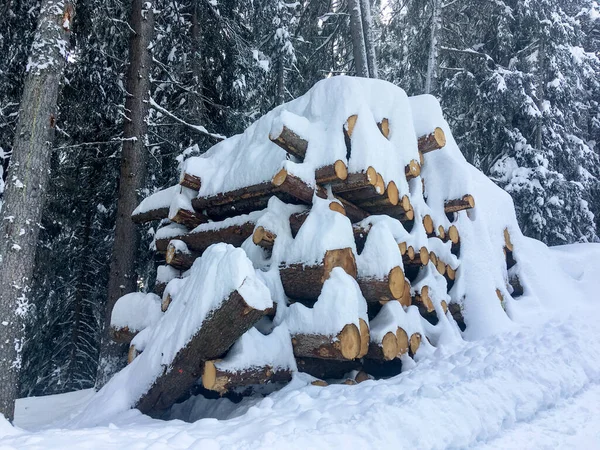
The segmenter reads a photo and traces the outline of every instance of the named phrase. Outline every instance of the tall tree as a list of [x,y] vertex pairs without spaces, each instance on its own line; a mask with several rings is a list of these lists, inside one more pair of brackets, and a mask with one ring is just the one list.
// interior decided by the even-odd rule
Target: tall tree
[[354,63],[356,75],[362,77],[369,78],[369,69],[367,59],[367,51],[365,45],[365,36],[363,26],[363,17],[360,0],[348,0],[348,4],[350,19],[350,29],[353,48]]
[[362,28],[363,30],[365,45],[366,56],[369,74],[370,78],[378,78],[378,68],[373,33],[373,22],[371,10],[370,0],[360,0]]
[[151,1],[133,0],[132,3],[129,23],[132,30],[129,52],[129,65],[127,77],[127,95],[125,103],[126,118],[124,127],[119,184],[117,216],[115,227],[115,235],[110,265],[110,270],[105,311],[104,329],[101,343],[97,385],[102,386],[124,363],[125,350],[123,346],[112,341],[109,335],[109,327],[112,310],[118,298],[137,289],[136,259],[139,237],[137,227],[131,222],[131,214],[139,202],[138,193],[145,183],[147,152],[147,123],[150,83],[150,71],[152,63],[151,44],[154,33],[154,6]]
[[0,306],[3,322],[0,330],[0,412],[12,420],[14,413],[14,401],[18,394],[19,372],[22,364],[21,353],[24,340],[24,322],[29,308],[32,277],[40,221],[49,175],[50,147],[55,130],[57,100],[65,65],[68,40],[73,12],[73,4],[62,0],[44,0],[41,5],[38,26],[30,54],[9,170],[10,174],[4,195],[2,230],[2,239],[0,243]]

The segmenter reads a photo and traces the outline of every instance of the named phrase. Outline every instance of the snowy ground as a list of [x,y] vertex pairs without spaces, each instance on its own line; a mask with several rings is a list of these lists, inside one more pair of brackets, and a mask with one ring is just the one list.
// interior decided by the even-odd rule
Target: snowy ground
[[192,417],[200,419],[192,423],[175,420],[166,422],[151,419],[135,411],[123,413],[95,427],[83,428],[70,419],[91,399],[91,391],[34,399],[23,399],[17,404],[16,428],[0,420],[0,448],[201,448],[206,449],[229,448],[425,448],[538,449],[557,448],[600,449],[600,338],[598,296],[600,285],[600,245],[576,245],[552,250],[569,278],[579,288],[571,298],[560,298],[561,308],[533,313],[527,325],[517,326],[511,331],[448,349],[440,347],[432,357],[390,380],[365,382],[355,386],[334,385],[324,388],[307,385],[308,378],[300,374],[284,389],[266,398],[234,405],[227,401],[206,401],[193,405]]

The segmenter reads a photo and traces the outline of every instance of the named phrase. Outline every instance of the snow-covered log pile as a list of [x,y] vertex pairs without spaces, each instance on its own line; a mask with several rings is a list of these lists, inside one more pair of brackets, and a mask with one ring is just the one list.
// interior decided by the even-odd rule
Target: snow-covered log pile
[[162,297],[161,312],[156,312],[158,300],[155,294],[126,296],[118,301],[113,318],[114,338],[131,342],[130,364],[104,388],[129,392],[124,402],[145,412],[167,408],[198,383],[215,392],[249,392],[257,386],[289,381],[296,370],[318,377],[317,385],[337,378],[349,384],[380,376],[390,376],[432,354],[435,347],[489,334],[510,318],[512,301],[527,291],[526,279],[517,262],[520,235],[510,197],[464,160],[434,98],[426,95],[408,98],[402,89],[383,81],[336,76],[318,83],[307,94],[266,114],[242,134],[218,143],[202,156],[190,158],[183,163],[179,183],[145,199],[131,216],[138,223],[161,219],[155,238],[156,249],[166,260],[158,269],[155,293]]

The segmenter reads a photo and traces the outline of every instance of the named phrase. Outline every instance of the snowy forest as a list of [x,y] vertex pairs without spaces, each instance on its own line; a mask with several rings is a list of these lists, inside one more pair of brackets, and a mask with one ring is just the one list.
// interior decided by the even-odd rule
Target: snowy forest
[[[466,159],[512,197],[521,232],[550,246],[600,241],[600,4],[595,0],[153,0],[4,0],[0,8],[0,305],[4,326],[0,331],[1,372],[17,374],[0,382],[19,381],[4,399],[70,392],[102,385],[125,364],[127,347],[110,341],[107,334],[112,308],[118,298],[133,291],[152,292],[158,265],[162,264],[155,247],[156,221],[137,226],[130,219],[131,212],[146,196],[178,183],[181,169],[188,159],[202,155],[214,145],[239,133],[277,106],[300,97],[321,79],[346,76],[381,79],[401,87],[410,96],[430,93],[438,99],[452,133]],[[35,122],[40,112],[43,122],[37,125],[38,147],[23,141],[21,127]]]

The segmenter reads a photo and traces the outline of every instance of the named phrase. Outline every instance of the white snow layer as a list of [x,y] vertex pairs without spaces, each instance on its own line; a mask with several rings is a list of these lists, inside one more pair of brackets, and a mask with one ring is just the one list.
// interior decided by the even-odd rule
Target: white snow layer
[[133,332],[142,330],[147,327],[152,325],[158,321],[162,315],[161,308],[161,300],[159,296],[153,293],[145,294],[146,293],[135,292],[126,295],[118,299],[114,306],[111,316],[111,326],[115,328],[122,328],[126,327]]

